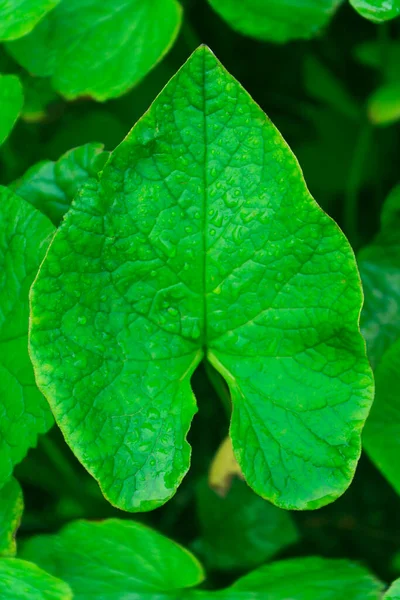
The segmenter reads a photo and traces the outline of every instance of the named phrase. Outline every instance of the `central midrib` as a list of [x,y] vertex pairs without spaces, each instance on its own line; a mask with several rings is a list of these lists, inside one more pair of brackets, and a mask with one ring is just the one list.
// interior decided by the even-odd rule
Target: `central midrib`
[[207,262],[207,229],[208,225],[207,214],[207,205],[208,201],[207,192],[208,188],[207,165],[208,156],[207,143],[207,130],[206,107],[206,52],[203,47],[203,66],[202,90],[203,106],[203,135],[204,145],[203,168],[203,184],[204,188],[203,195],[203,230],[202,234],[203,248],[203,269],[202,276],[203,298],[203,327],[202,346],[205,357],[206,356],[207,350],[207,289],[206,284]]

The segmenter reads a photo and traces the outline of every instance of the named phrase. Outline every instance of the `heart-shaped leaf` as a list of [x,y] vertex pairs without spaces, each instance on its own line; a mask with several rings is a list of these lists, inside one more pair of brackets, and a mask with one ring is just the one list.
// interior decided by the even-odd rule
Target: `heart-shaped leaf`
[[352,479],[360,451],[360,434],[372,400],[372,378],[358,324],[362,295],[353,253],[337,225],[321,210],[310,195],[295,157],[264,113],[207,48],[201,46],[175,76],[108,161],[97,182],[93,179],[77,196],[51,246],[32,289],[31,352],[39,384],[70,446],[89,471],[97,478],[108,500],[126,510],[150,510],[171,498],[188,468],[190,451],[186,437],[196,406],[189,379],[202,358],[210,361],[229,384],[234,409],[230,431],[237,460],[251,488],[283,508],[317,508],[335,499],[346,489]]

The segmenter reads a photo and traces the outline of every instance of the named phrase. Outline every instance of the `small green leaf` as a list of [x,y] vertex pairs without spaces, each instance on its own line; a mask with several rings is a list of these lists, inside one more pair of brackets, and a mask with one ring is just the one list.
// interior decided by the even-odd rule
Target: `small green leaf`
[[284,508],[317,508],[337,498],[350,485],[360,452],[360,434],[372,400],[373,382],[358,324],[362,298],[359,277],[351,248],[336,224],[321,210],[310,195],[295,157],[264,113],[208,49],[201,47],[195,52],[111,156],[98,180],[90,181],[79,193],[56,235],[32,289],[31,352],[38,381],[72,450],[99,482],[106,497],[118,507],[128,510],[151,510],[172,496],[189,467],[190,448],[185,438],[197,405],[190,386],[191,374],[205,356],[229,384],[233,405],[230,433],[235,454],[247,482],[257,493]]
[[400,222],[400,184],[392,190],[385,203],[381,218],[381,230],[371,244],[361,250],[358,254],[358,263],[364,289],[364,305],[361,317],[361,328],[367,343],[368,355],[373,367],[377,365],[385,352],[400,336],[400,238],[399,234]]
[[383,600],[400,600],[400,579],[395,580],[385,594]]
[[45,535],[32,538],[24,545],[22,552],[23,557],[37,562],[40,567],[68,582],[74,592],[74,600],[85,600],[103,598],[110,600],[118,600],[125,598],[179,600],[183,597],[183,590],[201,583],[204,577],[202,568],[193,555],[176,543],[139,523],[114,519],[96,523],[81,521],[74,522],[66,527],[57,535]]
[[10,40],[14,40],[29,33],[46,14],[57,5],[60,0],[0,0],[0,41]]
[[69,99],[87,95],[101,101],[119,96],[136,84],[158,63],[175,41],[181,23],[182,9],[177,0],[84,0],[61,0],[60,4],[44,18],[32,33],[20,40],[7,44],[8,49],[14,58],[32,74],[40,76],[52,76],[53,85],[56,90]]
[[0,145],[3,143],[10,133],[21,111],[23,104],[23,90],[22,85],[18,77],[14,75],[0,75],[0,104],[1,108],[0,115]]
[[206,565],[213,569],[249,569],[259,565],[287,546],[298,541],[298,534],[291,518],[287,512],[275,507],[255,494],[245,483],[235,478],[232,482],[232,486],[228,493],[225,497],[220,497],[210,488],[205,480],[197,487],[197,509],[202,533],[194,546],[196,553],[200,555]]
[[234,29],[243,34],[262,40],[282,43],[292,39],[307,39],[316,35],[320,29],[326,26],[343,0],[320,0],[311,2],[307,0],[253,0],[242,2],[234,0],[208,0],[216,12]]
[[29,311],[28,296],[29,290],[52,235],[54,228],[48,219],[22,199],[12,193],[6,188],[0,187],[0,488],[11,475],[14,465],[23,459],[28,449],[36,444],[37,435],[48,430],[53,422],[48,405],[36,386],[27,346]]
[[23,177],[10,186],[18,195],[29,202],[49,218],[54,224],[58,226],[76,194],[82,185],[91,177],[95,177],[104,165],[110,153],[103,151],[103,144],[91,143],[68,151],[57,162],[49,161],[43,161],[32,167],[25,173]]
[[[263,567],[238,580],[232,587],[227,590],[226,598],[230,600],[248,600],[252,599],[259,600],[379,600],[384,586],[362,566],[345,560],[332,560],[316,557],[308,557],[280,561]],[[239,591],[242,595],[236,595]],[[249,597],[249,593],[255,594]]]
[[50,575],[32,563],[27,561],[13,558],[0,559],[0,596],[2,600],[72,600],[72,593],[68,585],[62,581]]
[[376,23],[380,23],[394,18],[400,15],[400,0],[350,0],[350,4],[364,17]]
[[15,534],[19,526],[23,510],[23,498],[21,488],[17,480],[12,477],[0,490],[0,557],[9,556],[14,556],[16,552]]
[[367,105],[368,115],[371,122],[376,125],[388,125],[400,120],[400,82],[387,83],[380,87],[369,97]]

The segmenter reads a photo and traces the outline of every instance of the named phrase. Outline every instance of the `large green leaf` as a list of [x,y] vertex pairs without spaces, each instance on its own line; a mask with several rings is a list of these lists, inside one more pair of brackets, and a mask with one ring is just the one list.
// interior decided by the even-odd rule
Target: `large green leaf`
[[361,320],[362,331],[367,343],[368,353],[371,363],[375,367],[387,349],[400,335],[400,238],[399,234],[400,222],[400,184],[392,190],[385,203],[381,218],[381,230],[370,245],[362,249],[358,255],[358,263],[363,284],[365,297]]
[[12,129],[21,111],[23,103],[23,91],[21,83],[18,77],[14,75],[0,75],[0,104],[1,108],[0,115],[0,145],[5,141]]
[[37,208],[50,219],[57,227],[79,189],[91,177],[96,176],[103,166],[109,156],[109,152],[103,152],[103,144],[91,143],[66,152],[57,162],[51,161],[43,161],[32,167],[17,181],[11,187],[16,193]]
[[183,593],[182,589],[198,585],[204,578],[202,567],[191,554],[179,545],[139,523],[111,519],[99,523],[80,521],[68,525],[60,534],[51,536],[46,535],[33,538],[26,543],[22,552],[22,557],[35,561],[38,565],[54,575],[63,579],[69,583],[74,593],[74,599],[79,600],[99,599],[116,600],[127,598],[145,600],[167,598],[171,600],[181,600]]
[[376,23],[378,23],[392,19],[400,15],[400,0],[350,0],[351,5],[364,17]]
[[34,564],[23,560],[12,558],[0,559],[0,596],[2,600],[72,600],[72,592],[67,584],[43,571]]
[[16,552],[15,534],[20,522],[23,510],[23,500],[22,491],[18,482],[12,477],[3,487],[0,491],[0,557],[7,556],[14,556]]
[[30,287],[46,250],[54,229],[50,221],[32,206],[5,188],[0,187],[0,488],[12,473],[13,466],[23,458],[30,447],[36,444],[37,435],[48,430],[53,421],[48,405],[36,386],[32,367],[28,353],[28,328],[29,312],[28,295]]
[[49,11],[57,5],[60,0],[0,0],[0,40],[14,40],[29,33],[35,26],[45,15]]
[[194,545],[194,549],[201,557],[206,566],[215,569],[249,569],[259,565],[287,546],[298,540],[298,534],[291,518],[287,512],[275,507],[255,494],[244,482],[235,478],[232,482],[232,486],[225,497],[220,497],[210,488],[205,480],[200,483],[197,490],[197,508],[201,529],[201,535]]
[[268,118],[208,49],[201,47],[194,53],[112,155],[99,177],[81,190],[56,235],[32,289],[31,348],[38,384],[48,399],[68,443],[90,472],[97,478],[108,500],[125,510],[149,510],[170,499],[188,469],[190,452],[186,437],[196,406],[189,378],[205,356],[227,381],[234,405],[230,432],[236,457],[251,488],[283,508],[315,508],[336,499],[350,484],[360,452],[360,433],[372,399],[372,378],[358,324],[362,295],[353,253],[336,224],[321,210],[309,194],[296,159]]
[[249,0],[240,3],[236,0],[209,0],[210,4],[231,27],[243,34],[263,40],[282,43],[292,39],[310,38],[316,35],[320,29],[327,24],[340,4],[342,0],[292,0]]
[[142,79],[170,48],[176,37],[180,26],[182,9],[177,0],[61,0],[60,4],[44,18],[32,33],[22,39],[8,44],[8,48],[13,57],[32,74],[42,76],[51,76],[55,89],[70,99],[85,95],[101,100],[121,95]]

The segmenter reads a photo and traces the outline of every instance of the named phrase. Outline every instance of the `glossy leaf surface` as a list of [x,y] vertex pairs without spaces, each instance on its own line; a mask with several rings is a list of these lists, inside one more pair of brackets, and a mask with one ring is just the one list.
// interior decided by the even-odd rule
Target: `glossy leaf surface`
[[30,32],[41,19],[53,8],[57,5],[60,0],[0,0],[0,41],[13,40],[25,35]]
[[23,510],[23,500],[22,491],[18,482],[12,477],[0,490],[0,557],[8,556],[14,556],[16,552],[15,534],[20,522]]
[[23,560],[11,558],[0,559],[0,597],[4,600],[72,600],[72,593],[68,585],[62,581],[50,575],[32,563]]
[[249,0],[245,2],[238,2],[234,0],[209,0],[210,4],[231,27],[241,33],[262,40],[282,43],[292,39],[310,38],[316,35],[321,28],[327,25],[342,0],[295,0]]
[[0,75],[0,104],[1,108],[0,117],[0,144],[3,143],[10,133],[21,111],[23,103],[23,92],[21,83],[18,77],[13,75]]
[[103,144],[91,143],[66,152],[58,161],[44,161],[33,166],[17,181],[11,187],[18,195],[29,202],[49,218],[57,227],[81,186],[91,177],[97,176],[107,160],[109,153],[103,151]]
[[50,410],[45,399],[36,387],[33,370],[28,353],[29,290],[51,238],[54,228],[48,219],[26,202],[5,188],[0,188],[0,487],[10,477],[14,465],[24,457],[29,448],[36,444],[38,434],[47,431],[53,422]]
[[394,18],[400,16],[400,0],[350,0],[351,5],[364,17],[376,23],[383,22]]
[[103,598],[109,600],[119,600],[123,597],[144,600],[180,600],[184,594],[183,589],[197,585],[203,580],[202,567],[190,553],[177,544],[147,527],[135,522],[112,519],[100,523],[76,522],[64,528],[60,534],[50,536],[46,535],[33,538],[25,544],[22,555],[30,560],[35,560],[40,567],[68,582],[72,589],[76,600],[85,600]]
[[272,123],[207,48],[200,47],[176,75],[108,161],[97,182],[93,179],[77,196],[51,246],[32,291],[31,351],[39,386],[48,399],[59,424],[75,453],[99,482],[107,499],[125,510],[150,510],[171,497],[188,468],[190,450],[185,438],[196,407],[189,379],[204,355],[228,382],[234,406],[230,431],[235,454],[248,483],[260,495],[285,508],[315,508],[336,499],[350,484],[360,452],[360,433],[372,399],[372,378],[358,324],[362,295],[354,257],[345,237],[310,196],[295,158]]
[[51,76],[54,88],[68,99],[88,95],[100,101],[121,95],[141,80],[155,65],[169,49],[176,37],[180,26],[182,9],[177,0],[63,0],[29,35],[18,41],[8,44],[8,48],[13,57],[32,74],[40,76]]

